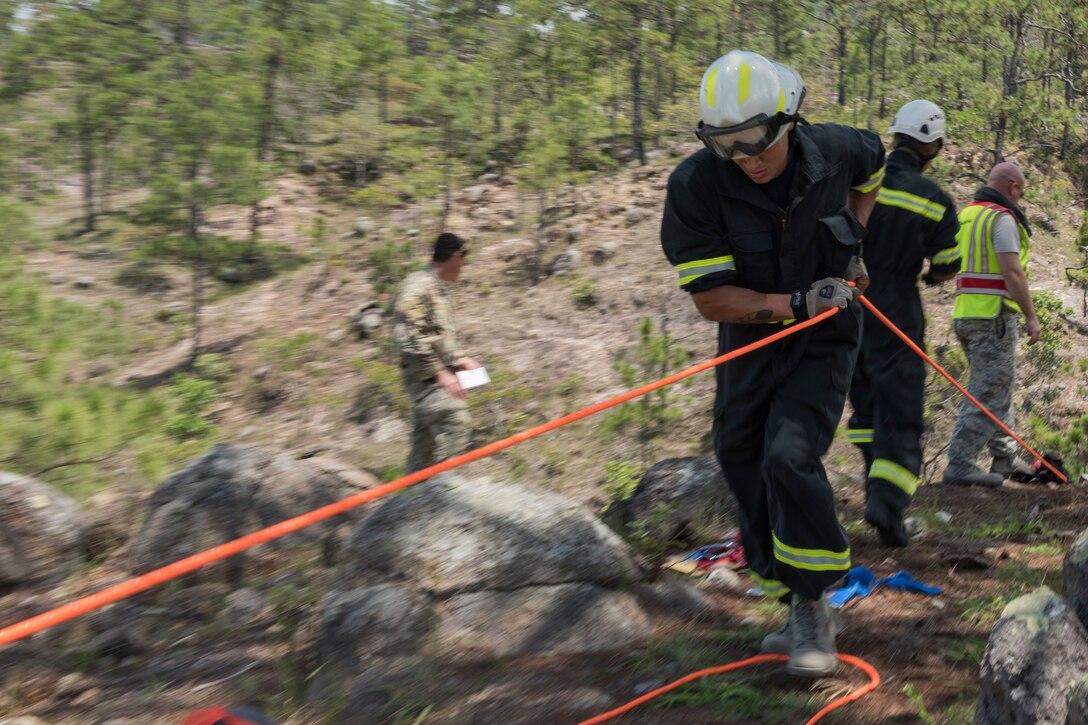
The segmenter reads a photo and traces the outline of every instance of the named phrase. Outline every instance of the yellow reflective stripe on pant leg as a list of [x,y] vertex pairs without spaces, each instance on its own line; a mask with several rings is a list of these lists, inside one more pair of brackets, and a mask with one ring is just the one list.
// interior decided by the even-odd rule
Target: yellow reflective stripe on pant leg
[[863,443],[872,443],[873,441],[874,429],[850,428],[847,433],[849,442],[856,444]]
[[781,581],[761,577],[753,571],[750,571],[753,580],[765,596],[772,598],[780,598],[790,593],[790,590]]
[[809,549],[789,546],[780,541],[773,532],[774,555],[777,560],[794,568],[817,571],[849,570],[851,561],[849,548],[840,552],[818,549]]
[[878,458],[874,460],[869,472],[869,477],[887,481],[898,487],[910,495],[914,495],[920,482],[920,478],[899,464],[887,459]]

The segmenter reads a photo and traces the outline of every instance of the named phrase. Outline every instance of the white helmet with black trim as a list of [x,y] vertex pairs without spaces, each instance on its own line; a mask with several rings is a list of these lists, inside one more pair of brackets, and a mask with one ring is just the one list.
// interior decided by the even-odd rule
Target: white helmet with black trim
[[939,139],[943,141],[946,135],[946,120],[942,109],[936,104],[930,101],[919,99],[904,104],[897,112],[888,133],[905,135],[924,143],[929,143]]
[[788,130],[790,122],[797,121],[806,90],[800,74],[790,67],[770,61],[760,54],[748,51],[733,50],[715,61],[706,69],[700,88],[701,120],[695,134],[721,159],[757,155],[784,136]]

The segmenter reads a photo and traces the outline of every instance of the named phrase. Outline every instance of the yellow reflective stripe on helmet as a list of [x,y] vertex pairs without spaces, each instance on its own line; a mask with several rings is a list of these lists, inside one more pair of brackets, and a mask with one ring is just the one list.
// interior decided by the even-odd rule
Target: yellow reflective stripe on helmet
[[707,75],[705,94],[706,103],[712,107],[716,107],[716,79],[718,72],[718,68],[716,65],[711,67]]
[[778,104],[776,109],[776,113],[784,111],[786,103],[786,96],[784,90],[780,88],[780,96]]
[[697,260],[676,265],[680,278],[680,285],[683,286],[700,277],[713,272],[735,270],[734,256],[729,255],[709,259]]
[[849,549],[840,552],[818,549],[809,549],[789,546],[780,541],[772,531],[775,558],[784,564],[800,569],[815,571],[849,570],[851,561]]
[[878,478],[889,482],[901,489],[909,495],[914,496],[921,478],[902,466],[888,459],[877,458],[873,463],[869,472],[869,478]]
[[873,439],[874,429],[850,428],[852,429],[848,429],[848,440],[852,443],[856,444],[863,443],[872,443]]
[[945,214],[945,207],[922,197],[903,191],[883,187],[879,192],[877,202],[889,206],[898,208],[918,214],[932,221],[939,222]]
[[766,579],[751,571],[750,573],[753,580],[764,595],[771,598],[780,598],[788,594],[790,591],[781,581],[770,579]]
[[960,262],[962,258],[958,246],[946,249],[941,251],[932,257],[931,263],[938,265],[949,265],[955,263]]
[[742,63],[739,66],[738,93],[738,106],[742,106],[748,98],[750,94],[750,80],[751,68],[748,64]]
[[852,187],[852,189],[861,193],[869,193],[880,185],[883,179],[885,171],[885,167],[882,165],[878,170],[871,175],[867,181],[860,185]]

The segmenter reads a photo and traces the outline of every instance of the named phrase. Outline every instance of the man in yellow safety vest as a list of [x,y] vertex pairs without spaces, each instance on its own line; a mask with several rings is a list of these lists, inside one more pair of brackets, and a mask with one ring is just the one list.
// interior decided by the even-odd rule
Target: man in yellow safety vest
[[[974,194],[974,201],[959,214],[960,230],[957,237],[962,267],[956,278],[956,299],[953,316],[954,329],[966,353],[970,369],[969,392],[1011,429],[1014,421],[1012,394],[1015,377],[1015,354],[1019,331],[1019,314],[1024,314],[1029,346],[1038,342],[1042,330],[1027,284],[1025,272],[1030,254],[1030,228],[1023,212],[1017,204],[1023,195],[1026,182],[1020,167],[1003,161],[992,168],[987,183]],[[951,441],[944,484],[999,487],[1007,475],[1028,465],[1015,457],[1015,442],[970,401],[963,401]],[[977,466],[977,455],[986,444],[993,458],[988,474]]]

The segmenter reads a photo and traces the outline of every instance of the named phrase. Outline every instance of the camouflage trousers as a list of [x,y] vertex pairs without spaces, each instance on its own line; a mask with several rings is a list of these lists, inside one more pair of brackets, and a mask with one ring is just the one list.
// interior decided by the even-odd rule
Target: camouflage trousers
[[[1019,333],[1019,319],[1015,313],[1003,313],[992,319],[967,318],[954,320],[954,329],[967,355],[970,371],[968,391],[1007,426],[1014,428],[1014,411],[1012,397],[1015,378],[1016,350]],[[959,412],[948,454],[949,468],[959,471],[971,470],[975,466],[979,452],[986,445],[993,457],[1011,456],[1018,450],[1015,442],[969,400],[964,400]]]
[[471,419],[465,401],[455,399],[440,386],[433,383],[414,391],[413,428],[411,440],[411,448],[406,465],[406,473],[412,473],[465,452],[471,446]]

